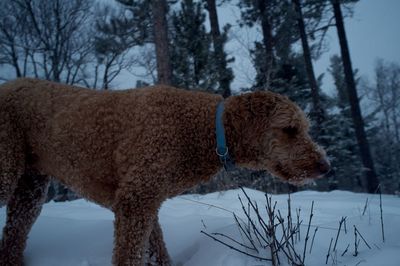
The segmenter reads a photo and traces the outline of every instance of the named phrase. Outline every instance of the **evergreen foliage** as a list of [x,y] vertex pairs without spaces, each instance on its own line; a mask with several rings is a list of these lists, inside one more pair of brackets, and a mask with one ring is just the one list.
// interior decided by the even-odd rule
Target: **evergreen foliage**
[[[233,57],[229,57],[223,48],[222,50],[222,54],[218,54],[218,53],[214,44],[212,51],[214,55],[213,59],[215,63],[215,65],[218,69],[217,73],[219,82],[219,87],[217,88],[217,92],[222,95],[226,93],[225,89],[229,88],[229,95],[231,95],[230,85],[234,78],[233,69],[227,65],[234,62],[235,58]],[[228,42],[228,33],[230,29],[231,25],[228,24],[223,27],[223,31],[219,37],[219,42],[222,47]],[[225,85],[228,88],[224,88]]]
[[217,91],[218,78],[214,56],[211,49],[212,45],[211,35],[207,32],[204,24],[206,17],[201,3],[190,0],[183,0],[180,6],[180,10],[173,12],[171,19],[172,20],[171,49],[171,57],[173,69],[173,82],[176,86],[188,89],[200,89],[208,91]]
[[336,94],[333,98],[333,105],[324,124],[325,135],[321,136],[328,144],[326,148],[331,160],[332,168],[331,176],[329,180],[330,188],[337,188],[358,190],[362,189],[362,164],[360,160],[359,152],[355,135],[354,126],[351,116],[349,101],[347,97],[346,89],[344,79],[343,68],[340,57],[335,55],[331,58],[331,62],[329,70],[335,84]]

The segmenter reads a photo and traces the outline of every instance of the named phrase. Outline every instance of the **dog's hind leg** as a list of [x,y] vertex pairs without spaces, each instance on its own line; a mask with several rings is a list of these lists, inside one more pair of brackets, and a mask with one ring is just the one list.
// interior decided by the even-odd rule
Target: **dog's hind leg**
[[19,180],[16,189],[8,201],[7,206],[7,217],[6,224],[4,228],[0,248],[0,265],[4,266],[13,265],[23,265],[23,252],[25,248],[28,234],[31,228],[38,216],[41,210],[46,197],[49,181],[49,177],[40,174],[32,170],[28,170]]
[[25,170],[25,148],[22,129],[17,126],[15,115],[15,111],[9,108],[6,108],[6,104],[0,103],[0,207],[7,204],[9,198],[17,186],[18,180],[23,174]]

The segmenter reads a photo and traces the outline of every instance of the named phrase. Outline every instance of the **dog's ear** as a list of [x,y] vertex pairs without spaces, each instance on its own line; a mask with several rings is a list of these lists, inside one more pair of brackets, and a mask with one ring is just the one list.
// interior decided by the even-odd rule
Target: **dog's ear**
[[276,107],[277,99],[276,95],[273,93],[266,91],[262,91],[264,92],[257,92],[246,94],[245,95],[244,99],[245,105],[249,115],[253,118],[258,118],[256,119],[263,118],[269,120],[270,117]]
[[303,131],[308,131],[309,124],[305,114],[298,106],[286,97],[282,96],[282,100],[279,104],[275,104],[273,109],[271,111],[271,120],[275,127],[280,128],[286,128],[288,127],[299,128]]
[[246,108],[248,116],[248,120],[256,120],[256,126],[268,126],[272,124],[275,127],[281,127],[279,128],[287,127],[306,128],[308,127],[308,123],[302,110],[286,96],[277,94],[267,91],[260,92],[245,94],[243,99],[245,108]]
[[250,125],[253,129],[258,128],[263,129],[270,124],[271,120],[271,115],[273,115],[275,111],[277,103],[279,100],[277,95],[271,92],[265,91],[255,92],[243,94],[239,96],[235,96],[229,99],[229,112],[226,113],[227,120],[231,122],[232,128],[237,132],[243,132],[247,130]]

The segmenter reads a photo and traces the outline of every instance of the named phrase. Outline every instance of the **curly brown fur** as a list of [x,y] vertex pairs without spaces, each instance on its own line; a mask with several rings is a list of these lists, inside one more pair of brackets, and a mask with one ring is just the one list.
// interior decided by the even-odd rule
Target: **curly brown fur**
[[23,265],[23,251],[24,251],[28,234],[32,226],[39,214],[46,197],[47,190],[49,182],[49,177],[41,175],[34,171],[27,170],[25,174],[19,179],[17,187],[7,203],[7,220],[3,232],[0,248],[0,261],[2,266],[12,266]]
[[[7,201],[9,210],[0,251],[0,264],[4,265],[7,260],[20,263],[28,232],[40,210],[44,189],[47,183],[43,181],[38,185],[20,185],[28,177],[34,180],[53,176],[86,198],[115,211],[115,243],[113,261],[114,265],[143,265],[146,247],[150,241],[152,251],[158,253],[157,262],[161,265],[169,265],[169,257],[165,248],[157,218],[158,209],[163,201],[182,192],[203,181],[209,180],[221,167],[215,151],[215,112],[217,104],[223,98],[211,94],[181,90],[165,86],[123,91],[97,91],[68,86],[34,79],[20,79],[0,86],[0,201]],[[239,165],[268,170],[286,180],[297,183],[309,177],[314,178],[326,171],[328,167],[322,150],[312,142],[307,132],[308,123],[302,111],[285,97],[269,92],[258,92],[228,98],[225,104],[224,121],[229,149]],[[34,201],[34,211],[19,215],[13,214],[15,209],[22,209],[28,200]],[[28,224],[21,223],[21,219],[28,219]],[[42,191],[37,195],[33,196],[32,191]]]

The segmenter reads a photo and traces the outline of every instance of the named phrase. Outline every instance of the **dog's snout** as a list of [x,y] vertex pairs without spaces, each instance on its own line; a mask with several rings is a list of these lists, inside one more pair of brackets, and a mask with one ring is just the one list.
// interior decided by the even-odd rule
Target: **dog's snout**
[[325,158],[320,159],[317,163],[317,166],[316,167],[319,173],[320,172],[322,174],[327,174],[330,170],[331,166],[330,168],[330,164],[329,161]]

